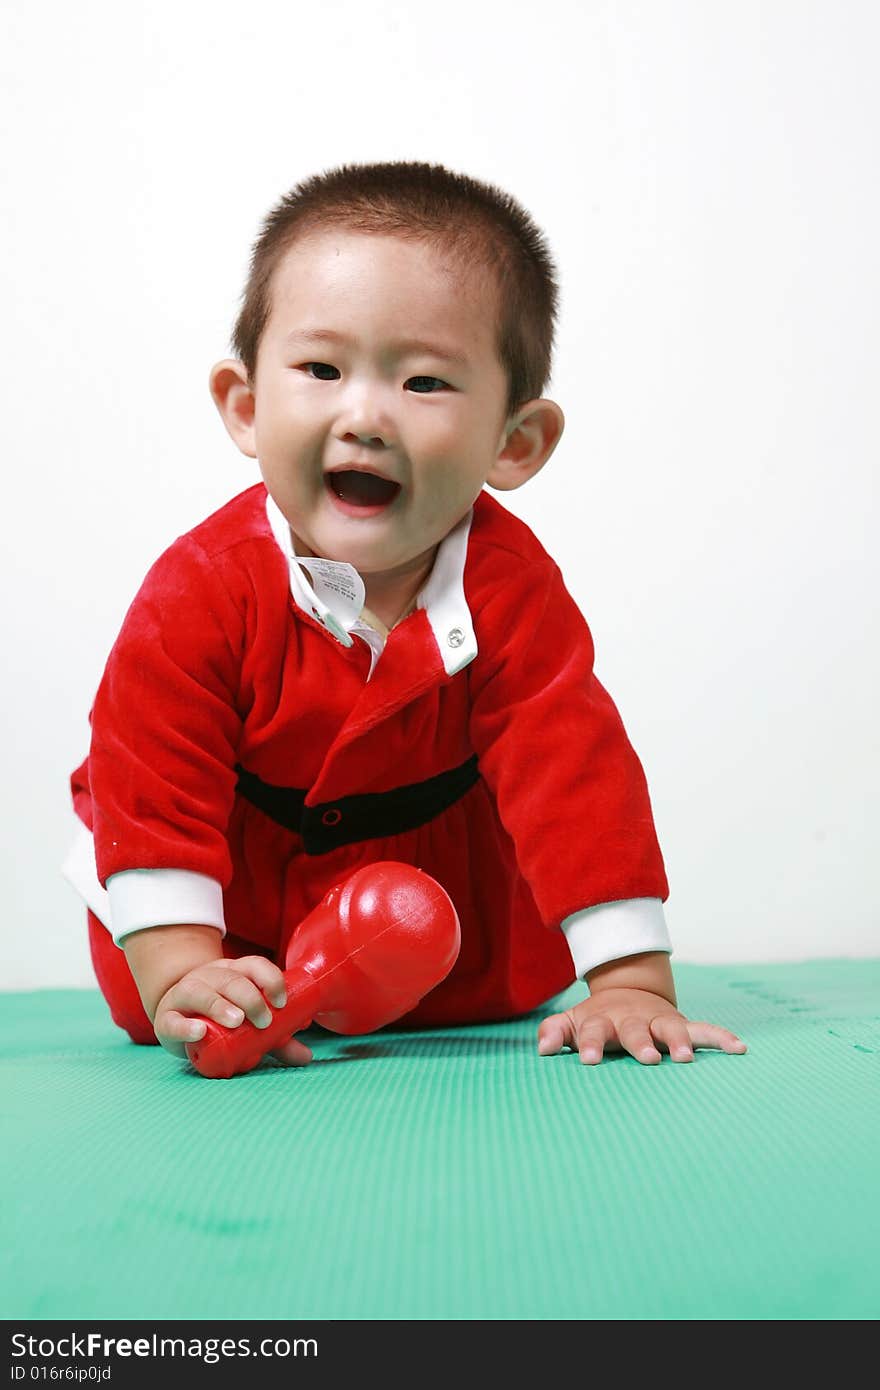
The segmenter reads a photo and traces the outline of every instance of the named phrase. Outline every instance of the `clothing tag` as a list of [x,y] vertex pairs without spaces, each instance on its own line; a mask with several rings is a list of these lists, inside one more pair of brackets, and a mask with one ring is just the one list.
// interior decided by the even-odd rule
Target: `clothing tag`
[[316,557],[297,557],[299,564],[308,571],[315,594],[332,612],[334,616],[347,626],[359,617],[365,601],[365,586],[362,578],[354,567],[344,562],[337,562]]

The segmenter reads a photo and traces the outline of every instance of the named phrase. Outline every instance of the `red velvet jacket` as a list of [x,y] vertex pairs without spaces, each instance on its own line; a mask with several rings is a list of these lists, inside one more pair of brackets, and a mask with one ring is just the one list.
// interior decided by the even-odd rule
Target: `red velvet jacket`
[[125,618],[93,703],[90,754],[72,776],[74,808],[93,834],[99,881],[130,869],[177,868],[205,875],[222,885],[226,926],[237,935],[274,951],[329,887],[366,861],[391,858],[414,863],[436,877],[452,896],[462,924],[462,950],[454,970],[406,1020],[418,1025],[473,1021],[527,1012],[573,982],[572,958],[559,924],[578,909],[629,898],[667,898],[668,889],[642,768],[610,697],[594,676],[591,635],[557,568],[529,529],[484,492],[475,503],[463,580],[478,651],[463,669],[450,676],[426,611],[419,608],[392,630],[371,679],[369,653],[361,641],[345,646],[292,600],[286,560],[266,520],[266,488],[259,482],[174,542],[152,567]]

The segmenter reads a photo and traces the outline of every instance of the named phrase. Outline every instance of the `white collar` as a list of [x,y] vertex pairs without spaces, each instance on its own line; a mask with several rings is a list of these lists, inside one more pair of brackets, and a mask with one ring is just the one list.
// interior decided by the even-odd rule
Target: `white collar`
[[[378,656],[374,639],[380,636],[361,619],[365,595],[364,581],[354,567],[346,563],[318,558],[298,558],[295,552],[290,526],[271,496],[267,491],[266,512],[272,533],[288,563],[291,594],[298,606],[318,621],[343,647],[353,645],[352,631],[366,639],[374,652],[373,667]],[[416,599],[416,607],[425,610],[448,675],[454,675],[472,661],[478,652],[471,614],[465,597],[463,580],[472,515],[472,509],[440,543],[431,572]]]

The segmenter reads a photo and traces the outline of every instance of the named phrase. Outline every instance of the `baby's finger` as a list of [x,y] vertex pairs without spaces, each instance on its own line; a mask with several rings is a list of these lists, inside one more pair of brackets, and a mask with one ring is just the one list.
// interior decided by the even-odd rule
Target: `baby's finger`
[[296,1067],[308,1065],[313,1059],[313,1055],[309,1047],[295,1039],[291,1039],[290,1041],[271,1051],[270,1055],[274,1057],[288,1066]]
[[164,1049],[176,1056],[186,1057],[186,1043],[198,1041],[205,1035],[206,1025],[201,1019],[188,1017],[173,1009],[167,1009],[156,1015],[154,1026],[157,1038]]
[[286,978],[280,967],[266,957],[255,955],[229,961],[230,966],[240,971],[254,982],[275,1009],[283,1007],[287,1000]]
[[703,1021],[689,1021],[688,1026],[689,1036],[694,1047],[701,1047],[717,1049],[730,1054],[741,1054],[747,1052],[747,1045],[738,1036],[728,1029]]
[[558,1054],[565,1045],[574,1049],[576,1045],[575,1028],[573,1021],[567,1013],[559,1013],[546,1017],[540,1025],[538,1031],[538,1049],[539,1055],[551,1055]]
[[661,1062],[661,1055],[654,1043],[647,1019],[635,1015],[624,1019],[618,1026],[617,1033],[621,1046],[642,1064],[653,1065]]
[[[165,997],[161,1017],[163,1021],[175,1012],[180,1015],[192,1014],[211,1019],[227,1027],[234,1027],[242,1022],[244,1015],[242,1009],[222,996],[218,991],[224,984],[228,975],[224,972],[204,978],[195,973],[189,975],[172,988]],[[229,978],[236,979],[233,974],[229,971]],[[157,1022],[161,1015],[157,1011]],[[190,1041],[198,1039],[186,1038]]]
[[246,975],[230,969],[226,974],[215,978],[215,986],[221,999],[231,1011],[228,1018],[223,1018],[215,1012],[211,1014],[220,1022],[235,1026],[240,1023],[245,1016],[258,1028],[268,1027],[272,1020],[272,1014],[263,994],[256,984]]
[[599,1014],[582,1020],[577,1033],[577,1050],[582,1064],[594,1065],[601,1062],[604,1054],[605,1046],[616,1038],[616,1032],[612,1019],[606,1015]]
[[664,1045],[672,1060],[676,1062],[693,1062],[693,1050],[686,1020],[678,1013],[664,1013],[651,1020],[650,1030],[656,1043]]

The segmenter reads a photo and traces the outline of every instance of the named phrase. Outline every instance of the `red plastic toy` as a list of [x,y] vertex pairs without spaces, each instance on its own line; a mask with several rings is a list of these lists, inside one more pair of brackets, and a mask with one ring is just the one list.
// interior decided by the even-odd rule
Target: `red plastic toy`
[[331,1031],[347,1035],[369,1033],[406,1013],[452,969],[460,948],[460,928],[456,910],[442,886],[424,871],[405,864],[384,860],[357,870],[343,883],[333,888],[292,934],[287,950],[284,970],[288,999],[281,1009],[271,1009],[274,1018],[269,1026],[259,1030],[247,1019],[231,1030],[204,1018],[208,1030],[200,1041],[186,1045],[187,1056],[195,1068],[205,1077],[224,1078],[253,1069],[268,1052],[314,1021]]

